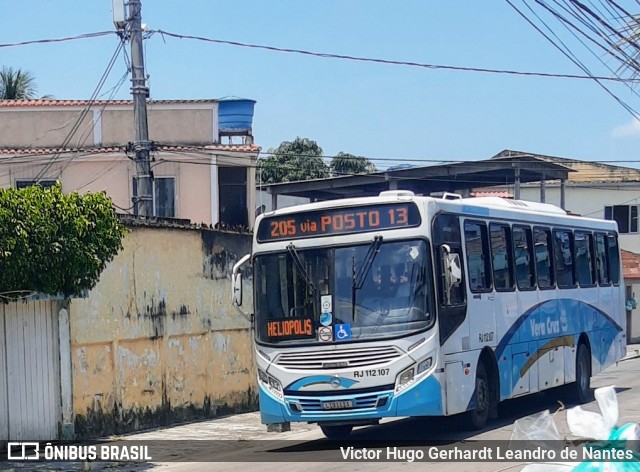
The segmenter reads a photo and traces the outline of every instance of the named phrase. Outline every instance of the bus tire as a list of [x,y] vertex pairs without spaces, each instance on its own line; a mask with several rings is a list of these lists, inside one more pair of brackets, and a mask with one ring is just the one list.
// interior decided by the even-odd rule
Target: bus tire
[[580,343],[576,355],[576,380],[574,384],[573,395],[574,399],[580,403],[588,403],[592,398],[592,392],[590,387],[591,367],[591,362],[589,350],[584,343]]
[[340,440],[348,438],[352,431],[353,426],[347,425],[320,425],[321,430],[326,437],[331,440]]
[[486,424],[489,416],[491,405],[491,387],[484,362],[480,360],[477,368],[474,393],[476,401],[476,405],[474,409],[470,410],[465,413],[465,422],[466,429],[473,430],[478,430],[483,428]]

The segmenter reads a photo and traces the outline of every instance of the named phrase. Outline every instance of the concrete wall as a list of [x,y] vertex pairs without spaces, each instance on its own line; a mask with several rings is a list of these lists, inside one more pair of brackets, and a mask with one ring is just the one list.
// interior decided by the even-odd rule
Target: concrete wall
[[[37,177],[45,166],[49,167],[41,179],[60,180],[64,192],[96,192],[105,191],[119,208],[132,211],[132,181],[136,173],[135,163],[123,154],[108,153],[97,155],[61,155],[50,167],[51,156],[18,157],[11,166],[6,166],[0,174],[0,187],[15,187],[17,180],[31,180]],[[176,211],[176,218],[188,219],[195,223],[205,223],[213,226],[219,221],[217,172],[212,172],[211,159],[198,154],[183,153],[177,154],[158,152],[153,167],[154,177],[175,177],[176,191],[175,207]],[[236,165],[248,168],[247,197],[247,204],[249,219],[249,227],[253,226],[255,207],[255,157],[240,156],[217,158],[221,165]],[[173,162],[163,162],[164,158]]]
[[[84,111],[82,106],[60,106],[56,107],[20,107],[0,109],[0,142],[4,148],[34,148],[59,147],[65,140]],[[213,101],[209,103],[185,104],[148,103],[149,138],[164,143],[210,144],[218,142],[217,127],[218,103]],[[67,147],[71,148],[80,147],[123,145],[134,140],[133,105],[106,105],[101,103],[93,106],[89,112],[85,114],[79,127]]]
[[[165,144],[186,143],[197,145],[217,142],[218,137],[213,135],[213,123],[216,106],[212,102],[207,109],[164,109],[151,105],[148,110],[149,138]],[[134,132],[133,113],[129,108],[119,110],[105,110],[102,114],[102,145],[106,146],[123,144],[134,140]]]
[[[230,273],[233,263],[250,250],[250,236],[203,230],[138,227],[125,237],[124,248],[102,274],[99,282],[86,299],[74,299],[69,307],[73,385],[73,408],[76,436],[80,438],[125,432],[198,418],[208,418],[225,413],[251,410],[257,408],[256,385],[250,325],[230,304]],[[246,291],[250,303],[251,289]]]
[[[278,195],[278,209],[290,207],[310,203],[310,198],[284,195]],[[256,197],[255,208],[257,209],[264,205],[264,212],[273,210],[272,199],[272,195],[265,190],[256,189]]]
[[[26,108],[22,110],[10,109],[0,109],[0,141],[2,147],[9,148],[27,147],[32,148],[58,147],[64,142],[80,116],[80,110],[58,109],[47,109],[35,111]],[[85,146],[94,146],[92,126],[93,126],[93,115],[90,111],[84,117],[73,140],[69,143],[69,147],[77,146],[79,138],[82,139],[86,136]]]

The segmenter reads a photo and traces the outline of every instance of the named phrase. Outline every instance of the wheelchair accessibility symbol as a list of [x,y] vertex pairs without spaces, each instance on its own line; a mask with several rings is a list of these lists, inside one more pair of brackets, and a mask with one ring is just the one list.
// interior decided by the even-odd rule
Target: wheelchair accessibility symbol
[[345,341],[351,339],[351,329],[350,324],[335,324],[334,327],[334,339],[337,341]]

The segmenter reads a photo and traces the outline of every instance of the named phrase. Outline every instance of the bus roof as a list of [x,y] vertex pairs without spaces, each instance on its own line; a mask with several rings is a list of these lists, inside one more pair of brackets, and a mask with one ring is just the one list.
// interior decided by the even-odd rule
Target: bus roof
[[597,222],[604,225],[610,224],[612,229],[616,228],[616,222],[594,218],[590,218],[572,214],[555,205],[543,203],[520,200],[507,199],[499,197],[476,197],[464,198],[456,194],[445,194],[445,198],[425,196],[416,196],[410,191],[399,190],[395,191],[384,191],[378,196],[372,196],[344,199],[330,200],[293,206],[263,213],[259,218],[285,214],[330,208],[339,208],[379,203],[389,203],[410,201],[428,203],[433,203],[444,210],[480,216],[488,216],[489,209],[514,215],[526,213],[555,218],[564,217],[566,223],[580,219],[586,222]]

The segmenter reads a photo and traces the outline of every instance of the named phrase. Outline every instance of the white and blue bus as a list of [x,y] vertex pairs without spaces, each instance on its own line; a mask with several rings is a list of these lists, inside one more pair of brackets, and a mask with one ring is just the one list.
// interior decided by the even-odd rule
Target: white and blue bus
[[387,417],[439,416],[463,414],[470,428],[480,428],[496,414],[498,402],[570,383],[577,399],[585,402],[590,396],[590,377],[620,359],[626,350],[624,293],[616,222],[574,216],[553,205],[496,198],[430,198],[403,191],[386,191],[375,197],[327,201],[273,211],[257,217],[251,253],[236,264],[233,273],[234,304],[242,303],[241,266],[250,260],[253,270],[253,319],[261,417],[264,424],[299,422],[318,423],[328,438],[346,437],[354,426],[373,424]]

